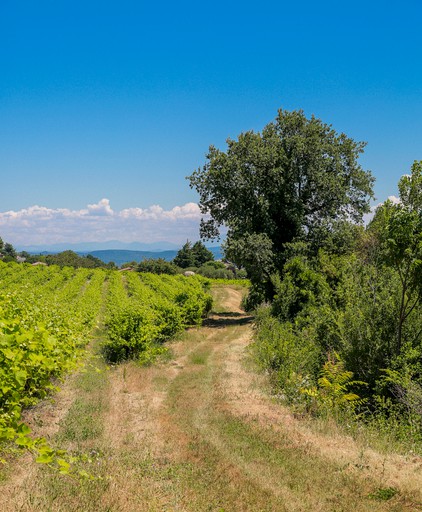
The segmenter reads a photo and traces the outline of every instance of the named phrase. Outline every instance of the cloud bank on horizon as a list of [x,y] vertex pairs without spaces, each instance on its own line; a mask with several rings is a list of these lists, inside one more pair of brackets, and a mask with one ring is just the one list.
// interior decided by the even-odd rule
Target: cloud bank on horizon
[[[36,245],[62,243],[95,242],[103,242],[109,240],[118,240],[122,242],[133,242],[137,241],[149,243],[165,241],[180,244],[188,239],[195,240],[199,238],[199,223],[202,216],[198,204],[191,202],[165,210],[160,205],[153,205],[147,208],[128,208],[117,211],[113,210],[108,199],[104,198],[97,203],[88,204],[86,208],[79,210],[72,210],[64,208],[54,209],[36,205],[16,211],[11,210],[0,213],[0,236],[6,241],[16,245]],[[368,224],[373,217],[376,209],[382,202],[371,208],[371,212],[363,216],[363,224]],[[387,198],[394,203],[400,201],[394,195]]]
[[184,242],[187,238],[192,239],[197,239],[199,235],[199,223],[202,216],[198,205],[192,202],[166,210],[158,205],[153,205],[147,208],[129,208],[118,211],[113,210],[108,199],[104,198],[97,203],[88,205],[82,210],[73,210],[62,208],[54,209],[37,205],[15,211],[0,212],[0,236],[6,241],[16,245],[24,245],[54,243],[98,242],[115,239],[125,242],[141,241],[149,243],[163,241],[178,243]]

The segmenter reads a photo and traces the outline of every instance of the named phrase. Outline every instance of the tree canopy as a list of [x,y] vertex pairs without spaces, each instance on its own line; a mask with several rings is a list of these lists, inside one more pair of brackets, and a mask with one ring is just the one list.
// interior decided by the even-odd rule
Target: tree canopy
[[176,256],[173,261],[174,264],[182,268],[197,267],[201,266],[208,261],[214,260],[213,253],[205,247],[205,246],[202,242],[198,241],[193,244],[188,240],[178,252]]
[[400,180],[398,186],[400,194],[400,201],[395,204],[388,200],[378,208],[374,217],[367,230],[376,236],[379,256],[384,263],[395,270],[399,277],[401,287],[397,334],[397,351],[401,350],[403,325],[410,315],[420,303],[422,296],[422,161],[415,161],[412,166],[411,173],[403,176]]
[[17,254],[12,244],[4,242],[0,236],[0,258],[4,261],[15,261],[16,259]]
[[[309,120],[301,110],[291,112],[279,110],[276,119],[265,126],[261,133],[250,131],[240,134],[236,140],[228,139],[226,152],[210,146],[205,165],[188,177],[191,188],[195,188],[200,195],[199,206],[205,217],[201,222],[201,235],[203,239],[219,239],[219,228],[223,225],[228,226],[227,247],[237,247],[230,252],[238,265],[244,265],[243,252],[238,250],[240,241],[248,237],[250,244],[256,237],[256,246],[263,245],[266,259],[271,248],[273,264],[280,268],[285,244],[298,239],[312,239],[323,224],[328,232],[331,225],[339,221],[361,221],[363,214],[369,211],[369,200],[373,195],[372,186],[374,181],[370,172],[363,169],[358,162],[359,155],[364,151],[365,143],[357,142],[343,134],[339,134],[330,126],[313,116]],[[252,261],[249,253],[247,260]]]
[[165,274],[174,275],[178,273],[178,269],[176,265],[162,258],[148,258],[141,261],[137,266],[137,271],[140,272],[159,274]]
[[77,268],[81,267],[88,268],[97,268],[101,267],[106,268],[113,268],[114,264],[106,264],[101,260],[89,254],[85,256],[82,256],[70,250],[67,250],[56,254],[52,254],[44,256],[35,256],[31,258],[39,261],[43,261],[49,265],[57,265],[61,267],[65,266],[69,266]]

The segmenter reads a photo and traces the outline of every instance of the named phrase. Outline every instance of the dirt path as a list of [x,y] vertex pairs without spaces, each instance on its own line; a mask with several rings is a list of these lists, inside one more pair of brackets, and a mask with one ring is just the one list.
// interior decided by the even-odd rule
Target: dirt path
[[[265,380],[247,367],[247,349],[252,333],[252,319],[240,311],[241,291],[230,287],[220,287],[213,290],[218,301],[215,311],[200,329],[191,329],[178,341],[171,344],[173,358],[168,362],[142,369],[132,363],[121,365],[104,373],[108,380],[80,388],[85,401],[94,411],[96,427],[69,430],[70,418],[62,419],[59,438],[78,450],[93,453],[88,468],[104,479],[84,483],[55,475],[41,468],[35,468],[20,489],[19,498],[5,508],[0,510],[41,511],[219,511],[348,511],[421,510],[422,462],[421,458],[385,457],[357,445],[352,439],[320,435],[292,416],[288,410],[273,402],[264,391]],[[373,498],[377,491],[388,487],[398,488],[401,492],[388,501]]]

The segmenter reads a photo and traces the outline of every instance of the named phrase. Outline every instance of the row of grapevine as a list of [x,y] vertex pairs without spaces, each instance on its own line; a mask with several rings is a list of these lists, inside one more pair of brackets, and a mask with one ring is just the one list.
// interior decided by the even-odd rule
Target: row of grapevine
[[168,275],[141,274],[141,279],[144,284],[161,296],[174,303],[178,306],[182,316],[182,323],[185,325],[195,325],[200,324],[204,311],[208,312],[211,309],[210,296],[203,292],[207,286],[209,281],[199,276],[191,276],[187,279],[181,275],[172,276]]
[[192,279],[181,276],[159,276],[148,274],[129,273],[123,274],[113,273],[110,278],[107,308],[107,327],[108,339],[104,346],[104,351],[107,359],[112,362],[117,362],[121,360],[141,356],[149,349],[171,337],[186,327],[199,324],[202,318],[211,309],[212,301],[211,297],[204,291],[204,279]]
[[83,348],[89,340],[89,335],[101,304],[102,284],[105,278],[105,273],[98,272],[94,274],[86,269],[77,270],[68,268],[62,269],[55,267],[36,267],[14,264],[0,263],[0,440],[14,439],[18,435],[22,408],[31,405],[44,396],[53,388],[52,381],[71,369],[77,364]]
[[206,280],[200,277],[166,276],[121,272],[99,269],[81,269],[38,266],[0,262],[0,441],[11,440],[27,443],[26,428],[22,430],[21,417],[22,409],[32,405],[54,388],[52,382],[77,365],[92,334],[93,327],[99,318],[99,312],[103,307],[106,324],[106,340],[103,344],[104,354],[109,361],[114,362],[130,358],[141,358],[159,347],[161,343],[186,327],[198,324],[211,307],[211,298],[205,291]]

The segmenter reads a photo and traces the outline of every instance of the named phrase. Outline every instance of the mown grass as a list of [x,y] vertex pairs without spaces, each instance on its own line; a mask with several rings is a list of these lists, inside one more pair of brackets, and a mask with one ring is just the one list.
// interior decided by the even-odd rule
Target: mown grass
[[95,480],[81,478],[77,476],[65,477],[47,468],[39,468],[37,485],[33,490],[40,510],[69,510],[74,507],[78,510],[92,511],[97,510],[100,497],[109,485],[107,468],[110,451],[103,439],[104,427],[103,418],[108,409],[107,392],[109,384],[108,375],[108,367],[99,355],[101,344],[105,335],[104,328],[101,324],[94,332],[94,341],[92,346],[93,354],[82,372],[74,379],[75,399],[61,423],[59,431],[54,440],[55,444],[61,448],[66,449],[72,454],[80,459],[75,465],[75,470],[79,471],[84,470]]
[[201,347],[195,351],[192,352],[189,357],[189,362],[194,365],[205,365],[211,352],[210,348],[206,347],[206,348]]
[[[150,389],[152,395],[165,397],[156,417],[156,431],[146,433],[144,438],[139,439],[129,425],[120,444],[113,444],[106,431],[109,412],[110,373],[98,360],[76,379],[76,398],[63,422],[56,440],[75,452],[88,454],[89,459],[80,466],[102,479],[83,480],[60,476],[44,468],[38,469],[27,490],[23,504],[11,510],[30,511],[132,512],[147,511],[280,512],[388,511],[419,510],[411,497],[390,488],[377,478],[368,477],[364,469],[330,460],[317,452],[303,439],[292,439],[290,432],[270,423],[263,425],[251,415],[235,414],[226,404],[231,391],[227,386],[224,364],[228,346],[251,329],[240,322],[221,328],[192,329],[183,335],[183,352],[177,361],[164,362],[157,369],[136,367],[132,362],[118,373],[124,380],[122,393],[130,393],[136,399],[132,382],[151,376]],[[227,290],[221,287],[213,291],[224,302]],[[148,416],[148,402],[137,414]],[[217,311],[224,312],[224,304],[216,304]],[[99,343],[103,334],[100,330],[96,336]]]
[[[284,438],[270,427],[262,428],[225,411],[218,389],[218,377],[215,373],[215,368],[212,361],[200,371],[182,374],[173,382],[169,397],[173,421],[190,441],[185,449],[185,460],[192,461],[189,471],[179,480],[186,493],[190,488],[190,502],[183,505],[183,510],[241,510],[324,510],[349,511],[402,510],[406,503],[405,499],[398,495],[392,498],[387,504],[374,502],[369,494],[377,492],[380,483],[361,476],[348,468],[328,461],[311,453],[307,446],[298,447],[292,443],[287,434]],[[236,328],[232,328],[231,336],[236,336]]]
[[[96,510],[95,506],[108,484],[107,473],[105,469],[108,449],[102,437],[103,431],[103,417],[107,410],[108,368],[100,354],[102,343],[106,336],[102,310],[99,317],[97,326],[94,328],[88,354],[81,371],[73,377],[66,385],[70,388],[68,392],[73,397],[73,401],[60,423],[59,429],[54,438],[49,440],[52,446],[65,450],[76,459],[70,475],[63,475],[47,467],[30,462],[30,472],[10,507],[9,511],[41,511]],[[80,471],[85,471],[90,477],[79,477]],[[107,282],[104,282],[103,297],[107,289]]]
[[213,307],[211,313],[219,314],[227,312],[227,307],[224,305],[228,298],[231,289],[240,292],[242,299],[248,292],[248,288],[249,284],[243,282],[237,285],[227,285],[227,283],[218,283],[216,279],[212,281],[211,292],[214,300]]

